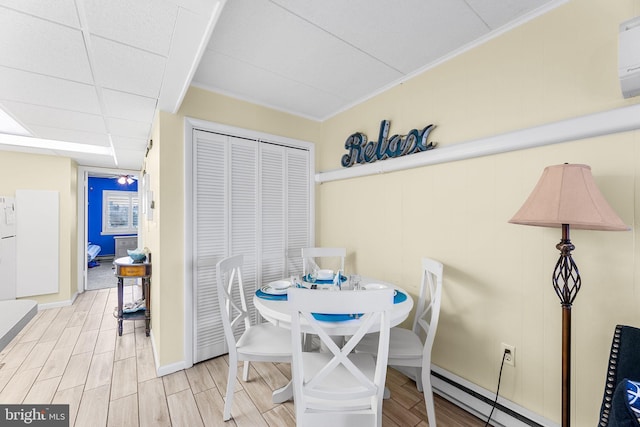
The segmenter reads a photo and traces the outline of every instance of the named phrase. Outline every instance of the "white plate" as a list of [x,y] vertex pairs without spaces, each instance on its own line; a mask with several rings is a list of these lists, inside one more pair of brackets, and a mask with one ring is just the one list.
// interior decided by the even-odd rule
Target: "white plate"
[[286,280],[277,280],[279,281],[270,282],[267,286],[273,289],[280,290],[284,289],[285,290],[290,287],[291,287],[291,282]]
[[[379,290],[389,288],[389,286],[382,284],[372,283],[364,286],[364,289],[367,290]],[[394,289],[394,297],[397,295],[398,291]]]
[[287,293],[287,289],[274,289],[267,285],[260,287],[261,291],[266,294],[275,295],[282,295]]
[[382,284],[375,283],[372,283],[364,285],[364,289],[369,290],[374,290],[385,289],[389,287],[389,286]]
[[334,274],[333,270],[323,269],[317,271],[317,279],[320,280],[331,280],[334,278]]

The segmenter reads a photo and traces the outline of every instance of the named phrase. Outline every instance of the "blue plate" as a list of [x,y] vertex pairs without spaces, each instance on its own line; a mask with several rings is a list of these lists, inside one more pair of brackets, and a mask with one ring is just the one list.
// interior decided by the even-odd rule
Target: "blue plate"
[[287,301],[287,293],[278,295],[268,294],[258,289],[255,293],[257,297],[268,300],[285,301]]
[[[333,279],[325,280],[316,279],[315,284],[333,284]],[[303,277],[303,281],[310,283],[314,283],[314,282],[311,281],[310,275],[307,275]],[[345,282],[347,279],[347,277],[343,275],[342,274],[340,278],[341,282]]]
[[355,320],[356,319],[352,316],[354,315],[346,314],[328,314],[316,313],[312,313],[313,316],[316,320],[323,321],[339,322],[351,320]]

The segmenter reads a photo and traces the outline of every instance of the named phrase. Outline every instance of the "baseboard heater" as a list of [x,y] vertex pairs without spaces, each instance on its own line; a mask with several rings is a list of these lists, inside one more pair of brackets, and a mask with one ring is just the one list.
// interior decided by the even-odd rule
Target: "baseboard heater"
[[[484,421],[486,421],[495,399],[495,391],[489,391],[435,365],[432,365],[432,384],[433,392],[446,399],[454,404]],[[491,425],[497,427],[559,427],[559,425],[506,399],[499,397],[491,421]],[[410,373],[399,367],[393,367],[410,377],[414,377]]]

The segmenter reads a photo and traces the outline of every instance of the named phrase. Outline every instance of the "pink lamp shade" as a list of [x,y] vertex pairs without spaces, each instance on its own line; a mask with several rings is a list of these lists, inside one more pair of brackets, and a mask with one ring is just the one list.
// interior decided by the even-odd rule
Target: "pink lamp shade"
[[559,227],[563,224],[567,224],[576,229],[619,231],[629,230],[629,228],[613,210],[599,190],[592,175],[590,166],[579,164],[561,164],[545,168],[541,177],[534,189],[520,209],[509,222],[516,224],[550,227]]

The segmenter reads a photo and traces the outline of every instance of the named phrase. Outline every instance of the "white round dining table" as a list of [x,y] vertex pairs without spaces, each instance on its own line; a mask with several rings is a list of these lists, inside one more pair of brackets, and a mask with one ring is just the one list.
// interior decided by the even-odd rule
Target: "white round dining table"
[[[274,300],[261,298],[254,294],[253,303],[256,308],[262,317],[274,325],[290,329],[291,317],[288,305],[286,300]],[[401,323],[407,318],[413,307],[413,299],[406,291],[399,287],[386,282],[366,277],[361,277],[361,287],[374,283],[382,284],[393,288],[407,296],[404,300],[394,304],[391,312],[390,325],[393,327]],[[357,329],[362,320],[356,318],[345,321],[332,322],[323,320],[322,324],[328,335],[335,336],[345,336],[352,335]],[[292,384],[290,381],[286,386],[274,391],[272,398],[273,403],[281,403],[293,398],[293,393]],[[328,290],[310,290],[310,292],[339,292]],[[356,291],[348,290],[342,290],[341,292],[366,292],[366,290],[360,290]],[[371,329],[370,332],[378,332],[378,329]],[[374,327],[379,326],[376,321]]]
[[[290,329],[291,317],[286,300],[274,300],[261,298],[254,294],[253,303],[257,310],[264,319],[277,326]],[[393,288],[407,296],[405,300],[393,305],[390,318],[391,327],[396,326],[406,320],[410,313],[413,307],[413,299],[407,292],[401,288],[390,283],[371,278],[361,277],[361,286],[363,287],[369,284],[382,284]],[[355,318],[347,321],[323,321],[322,324],[328,335],[337,336],[341,336],[352,335],[360,324],[361,320]],[[308,290],[311,292],[337,292],[339,291],[321,290]],[[367,292],[364,290],[357,291],[347,290],[342,290],[341,292]],[[377,330],[373,329],[369,332],[377,332]]]

